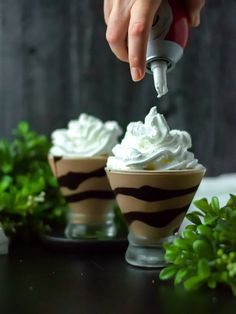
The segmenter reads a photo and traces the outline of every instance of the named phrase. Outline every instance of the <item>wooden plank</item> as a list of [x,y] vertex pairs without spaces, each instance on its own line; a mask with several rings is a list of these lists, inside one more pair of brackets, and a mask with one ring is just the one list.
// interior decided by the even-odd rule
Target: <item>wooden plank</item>
[[50,134],[53,129],[66,126],[68,120],[76,118],[82,112],[93,114],[105,120],[117,119],[124,128],[129,121],[143,119],[151,106],[157,105],[160,112],[165,114],[172,128],[186,129],[191,133],[194,145],[194,150],[199,158],[208,167],[208,175],[223,172],[235,171],[236,141],[235,133],[236,99],[234,59],[236,54],[236,30],[235,26],[236,4],[234,0],[220,1],[209,0],[203,13],[201,26],[191,31],[189,43],[184,56],[173,72],[168,75],[169,94],[160,100],[157,100],[151,76],[147,75],[143,82],[133,83],[130,77],[128,65],[117,60],[111,52],[105,39],[105,27],[101,0],[0,0],[0,137],[9,137],[11,130],[21,120],[25,119],[39,132]]

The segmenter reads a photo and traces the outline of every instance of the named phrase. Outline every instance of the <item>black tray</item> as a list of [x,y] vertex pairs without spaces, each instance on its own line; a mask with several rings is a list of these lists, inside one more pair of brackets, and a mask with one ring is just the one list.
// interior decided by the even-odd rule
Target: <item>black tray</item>
[[64,230],[52,230],[51,232],[41,235],[41,239],[46,246],[51,249],[72,252],[77,252],[86,251],[90,252],[111,251],[115,252],[117,251],[124,250],[128,247],[127,235],[120,235],[114,238],[102,239],[96,239],[92,238],[84,239],[70,239],[66,238],[64,234]]

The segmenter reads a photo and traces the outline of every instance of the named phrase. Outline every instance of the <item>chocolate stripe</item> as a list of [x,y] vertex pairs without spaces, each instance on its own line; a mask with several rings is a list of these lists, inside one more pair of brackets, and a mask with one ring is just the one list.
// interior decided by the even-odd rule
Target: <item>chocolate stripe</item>
[[55,163],[59,161],[64,157],[61,156],[54,156],[53,158],[55,162]]
[[198,186],[199,185],[185,189],[179,190],[167,190],[146,185],[139,188],[117,187],[119,188],[114,189],[114,192],[117,197],[118,194],[130,196],[145,201],[151,202],[158,201],[166,200],[172,198],[195,192],[197,190]]
[[89,199],[114,199],[114,193],[113,195],[112,191],[103,191],[95,190],[91,190],[89,191],[83,192],[65,196],[66,201],[70,203],[81,201]]
[[102,177],[106,175],[104,168],[100,168],[93,171],[85,173],[83,172],[69,172],[65,175],[61,176],[58,178],[58,182],[61,187],[66,187],[72,190],[74,190],[83,182],[88,179],[95,177]]
[[182,213],[186,213],[189,206],[190,205],[188,205],[181,208],[171,209],[166,210],[161,212],[149,212],[151,213],[145,212],[133,212],[125,213],[124,216],[128,224],[130,224],[134,221],[140,221],[147,224],[152,227],[161,228],[166,226],[172,222],[176,217]]

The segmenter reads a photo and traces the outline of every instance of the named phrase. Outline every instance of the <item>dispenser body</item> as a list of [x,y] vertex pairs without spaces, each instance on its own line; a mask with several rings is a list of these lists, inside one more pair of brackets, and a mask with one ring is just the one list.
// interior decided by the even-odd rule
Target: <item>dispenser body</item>
[[172,70],[177,62],[179,61],[183,54],[183,51],[187,43],[189,30],[188,20],[186,12],[180,1],[176,0],[163,0],[162,3],[155,16],[151,30],[149,36],[147,48],[146,59],[146,68],[147,72],[152,73],[151,66],[151,62],[159,60],[167,62],[167,71]]

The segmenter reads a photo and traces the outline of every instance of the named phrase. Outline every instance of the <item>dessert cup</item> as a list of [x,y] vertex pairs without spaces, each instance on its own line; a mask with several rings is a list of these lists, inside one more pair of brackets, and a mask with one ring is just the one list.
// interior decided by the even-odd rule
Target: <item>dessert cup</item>
[[129,233],[128,237],[129,245],[125,255],[126,261],[132,265],[144,267],[161,267],[165,266],[164,253],[162,245],[165,241],[172,241],[182,222],[200,183],[205,171],[204,169],[194,170],[178,170],[156,171],[118,171],[106,169],[107,175],[111,186],[129,228]]
[[114,214],[113,210],[114,196],[110,187],[104,168],[108,157],[103,156],[99,157],[71,158],[49,156],[48,160],[52,170],[59,183],[60,189],[68,204],[69,208],[67,225],[65,229],[65,236],[69,238],[87,238],[110,237],[114,237],[116,234],[116,229],[114,221]]

